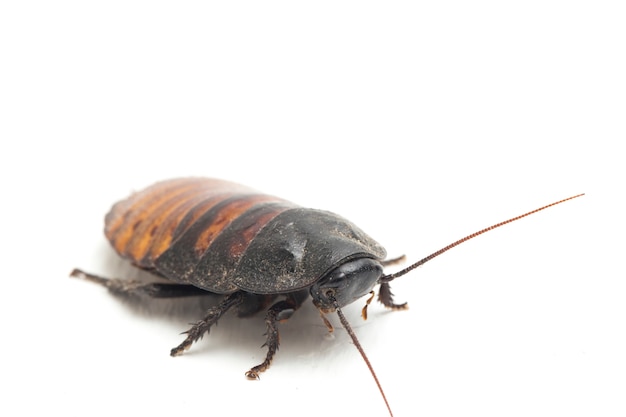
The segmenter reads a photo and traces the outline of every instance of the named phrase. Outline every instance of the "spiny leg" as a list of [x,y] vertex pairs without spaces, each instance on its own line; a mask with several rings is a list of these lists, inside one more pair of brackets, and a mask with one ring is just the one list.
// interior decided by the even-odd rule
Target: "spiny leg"
[[[388,308],[395,310],[401,310],[408,309],[408,305],[406,302],[402,304],[397,304],[393,302],[393,294],[390,289],[390,285],[387,283],[381,283],[377,300]],[[402,263],[406,260],[406,255],[401,255],[401,256],[381,261],[381,265],[385,267]],[[361,314],[363,319],[367,321],[367,313],[368,307],[374,297],[374,293],[372,290],[371,295],[367,300],[366,304],[363,308]]]
[[381,283],[380,286],[378,296],[378,301],[388,308],[395,310],[404,310],[409,308],[407,303],[398,304],[394,303],[393,298],[393,294],[391,291],[389,283]]
[[277,302],[268,309],[265,319],[267,330],[267,339],[263,346],[268,346],[268,351],[265,360],[260,364],[252,368],[244,374],[250,379],[259,379],[259,373],[268,369],[274,356],[278,349],[280,340],[277,323],[289,319],[293,314],[302,304],[307,295],[303,296],[300,294],[294,294],[285,300]]
[[207,295],[206,291],[191,285],[168,283],[149,283],[133,280],[111,279],[88,273],[78,269],[74,269],[69,276],[84,279],[104,286],[111,292],[117,295],[134,297],[135,296],[148,296],[154,298],[171,298],[192,296]]
[[244,292],[236,292],[229,295],[225,298],[216,306],[210,308],[203,319],[194,324],[188,331],[184,332],[188,337],[178,346],[170,351],[171,356],[177,356],[182,354],[186,350],[195,342],[203,337],[204,334],[209,332],[211,326],[216,323],[223,314],[231,308],[242,303],[244,299]]
[[[397,304],[393,302],[393,294],[388,283],[381,283],[379,290],[378,297],[378,301],[388,308],[395,310],[401,310],[408,309],[408,303]],[[394,265],[402,263],[406,260],[406,256],[404,255],[395,258],[389,259],[382,261],[382,265],[386,267],[387,266]],[[366,318],[366,315],[363,317]]]

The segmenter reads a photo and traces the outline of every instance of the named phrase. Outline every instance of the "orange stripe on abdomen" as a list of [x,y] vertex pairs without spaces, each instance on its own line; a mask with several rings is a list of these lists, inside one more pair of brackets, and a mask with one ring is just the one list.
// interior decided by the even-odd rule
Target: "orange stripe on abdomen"
[[118,253],[138,265],[147,268],[152,267],[152,261],[170,246],[175,232],[191,210],[196,207],[203,206],[205,210],[232,196],[234,192],[251,191],[247,188],[223,181],[195,178],[187,178],[158,183],[114,205],[105,220],[105,234]]
[[235,220],[244,214],[253,207],[262,203],[279,202],[283,200],[267,195],[257,194],[259,195],[242,195],[232,199],[229,203],[220,208],[209,221],[205,223],[205,228],[196,241],[194,246],[194,250],[197,256],[202,255],[219,235],[223,231]]

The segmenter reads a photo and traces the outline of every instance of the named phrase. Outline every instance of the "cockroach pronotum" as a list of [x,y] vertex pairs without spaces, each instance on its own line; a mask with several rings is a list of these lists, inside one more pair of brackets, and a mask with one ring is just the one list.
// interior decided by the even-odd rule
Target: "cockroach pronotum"
[[460,239],[394,274],[385,275],[382,268],[397,260],[385,260],[386,252],[384,248],[348,220],[330,212],[300,207],[283,199],[259,193],[249,188],[221,180],[201,178],[185,178],[159,182],[115,204],[105,218],[105,234],[116,252],[136,266],[174,282],[170,283],[150,283],[104,278],[78,270],[72,271],[71,276],[84,278],[103,285],[115,294],[136,295],[164,298],[214,293],[224,296],[218,304],[208,309],[204,317],[189,329],[185,340],[171,351],[172,356],[180,355],[199,339],[230,309],[236,307],[240,317],[250,316],[266,308],[266,338],[267,354],[264,361],[244,373],[249,379],[259,379],[259,373],[267,370],[279,346],[278,321],[288,319],[310,295],[330,332],[332,327],[324,314],[335,312],[366,363],[392,416],[391,409],[372,366],[340,308],[370,294],[362,314],[366,318],[367,306],[374,296],[374,287],[379,284],[378,299],[385,307],[396,310],[407,309],[407,304],[395,304],[390,288],[390,282],[456,246],[483,233],[550,207],[583,195],[572,196],[496,224]]

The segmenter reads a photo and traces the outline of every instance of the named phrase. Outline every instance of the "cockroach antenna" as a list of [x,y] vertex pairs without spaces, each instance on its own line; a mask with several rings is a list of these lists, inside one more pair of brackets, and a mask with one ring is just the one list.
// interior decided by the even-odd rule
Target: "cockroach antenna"
[[383,284],[388,283],[397,278],[404,275],[429,261],[451,249],[463,243],[489,231],[531,215],[548,208],[582,196],[585,194],[583,193],[566,198],[520,215],[490,226],[456,241],[409,266],[393,274],[384,275],[379,279],[379,283]]

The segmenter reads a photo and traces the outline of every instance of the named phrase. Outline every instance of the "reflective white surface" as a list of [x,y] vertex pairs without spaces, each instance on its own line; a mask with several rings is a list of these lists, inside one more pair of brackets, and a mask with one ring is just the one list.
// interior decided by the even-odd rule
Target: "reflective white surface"
[[3,56],[1,92],[3,300],[0,304],[3,335],[1,362],[3,388],[2,415],[222,415],[386,415],[384,404],[368,371],[335,317],[336,337],[331,340],[310,302],[281,328],[282,345],[271,368],[256,382],[246,381],[244,371],[264,358],[262,316],[244,321],[229,315],[183,357],[169,358],[169,349],[181,342],[181,333],[203,313],[197,306],[177,315],[178,307],[156,305],[146,311],[132,309],[97,286],[66,277],[74,266],[103,275],[133,275],[113,254],[102,234],[103,217],[113,202],[157,180],[184,175],[213,176],[240,182],[306,206],[334,211],[352,220],[384,245],[392,257],[405,252],[412,262],[477,229],[582,191],[587,195],[466,243],[393,283],[396,300],[411,303],[408,312],[389,312],[373,303],[367,323],[358,317],[362,302],[345,310],[380,379],[396,416],[485,416],[624,415],[625,380],[623,223],[623,154],[617,147],[624,135],[624,22],[613,3],[532,2],[512,7],[495,2],[441,2],[429,6],[318,2],[307,7],[286,2],[170,5],[127,1],[95,6],[77,2],[1,5],[0,10]]

